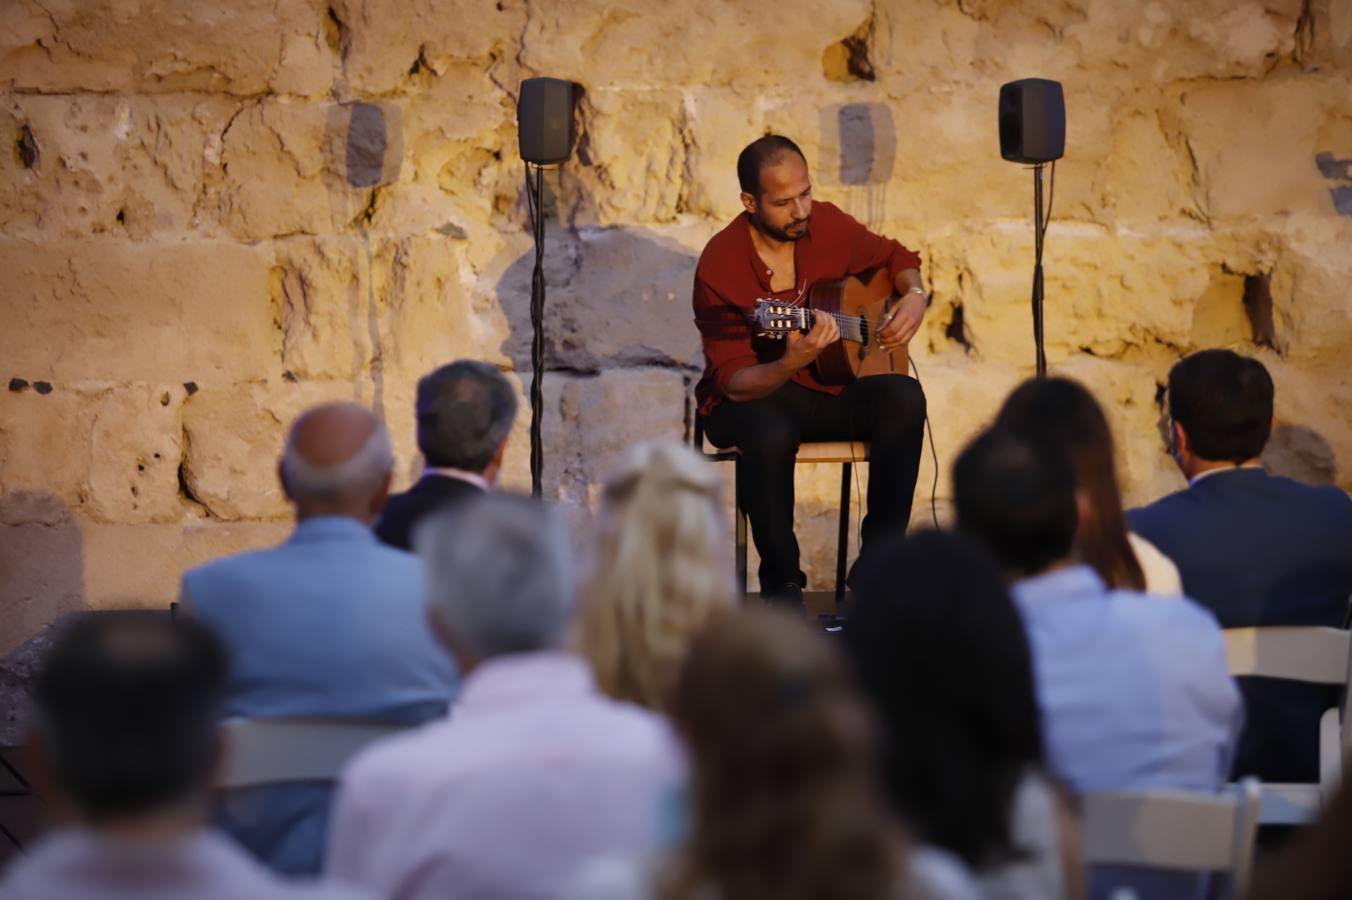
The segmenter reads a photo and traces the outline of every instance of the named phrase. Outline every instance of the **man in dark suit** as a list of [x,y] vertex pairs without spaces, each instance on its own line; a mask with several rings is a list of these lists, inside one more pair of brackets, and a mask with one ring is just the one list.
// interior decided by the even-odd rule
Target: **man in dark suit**
[[[1209,608],[1224,628],[1308,625],[1343,627],[1352,589],[1352,499],[1337,487],[1315,487],[1266,473],[1258,460],[1273,426],[1273,381],[1262,363],[1226,350],[1207,350],[1187,357],[1171,369],[1168,390],[1173,456],[1189,483],[1188,488],[1127,514],[1131,527],[1177,563],[1186,595]],[[1249,713],[1235,763],[1235,775],[1254,774],[1276,783],[1318,781],[1318,721],[1324,710],[1338,702],[1336,689],[1248,677],[1240,681]]]
[[389,497],[374,531],[384,544],[411,551],[413,529],[427,514],[489,489],[501,468],[506,443],[516,415],[517,399],[509,380],[491,364],[462,359],[442,367],[419,379],[416,398],[417,441],[427,467],[419,481],[407,492]]

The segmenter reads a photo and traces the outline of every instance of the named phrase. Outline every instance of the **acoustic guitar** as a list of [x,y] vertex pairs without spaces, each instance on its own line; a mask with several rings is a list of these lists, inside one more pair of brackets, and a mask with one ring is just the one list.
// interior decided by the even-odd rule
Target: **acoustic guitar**
[[824,349],[813,364],[816,379],[826,385],[846,384],[860,377],[892,373],[907,374],[909,359],[908,348],[904,346],[891,353],[883,351],[877,340],[878,333],[894,313],[900,298],[895,295],[890,273],[885,268],[837,280],[818,282],[811,286],[801,307],[783,301],[759,299],[751,319],[756,336],[782,339],[794,331],[806,332],[811,329],[818,315],[829,315],[835,319],[842,338]]

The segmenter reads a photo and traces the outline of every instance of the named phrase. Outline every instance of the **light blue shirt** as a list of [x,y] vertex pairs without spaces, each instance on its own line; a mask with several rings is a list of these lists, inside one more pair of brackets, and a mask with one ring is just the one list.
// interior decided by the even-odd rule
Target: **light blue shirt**
[[[416,556],[381,544],[364,524],[345,517],[318,517],[300,522],[288,541],[276,547],[231,557],[186,572],[181,597],[187,609],[216,633],[225,645],[232,665],[226,716],[262,718],[307,717],[357,718],[416,724],[444,715],[457,690],[457,671],[447,653],[436,643],[424,618],[422,566]],[[333,786],[329,784],[293,784],[231,791],[218,811],[217,822],[268,865],[287,875],[319,872]]]
[[1078,791],[1147,788],[1214,791],[1224,782],[1243,717],[1241,698],[1227,665],[1221,632],[1213,616],[1191,600],[1153,597],[1133,591],[1109,590],[1091,566],[1079,565],[1018,581],[1010,589],[1026,625],[1032,651],[1037,692],[1051,769]]

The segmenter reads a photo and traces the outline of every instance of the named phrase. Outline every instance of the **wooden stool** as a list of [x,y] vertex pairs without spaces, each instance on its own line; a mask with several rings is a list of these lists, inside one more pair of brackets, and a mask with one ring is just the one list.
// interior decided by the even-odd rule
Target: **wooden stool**
[[[799,445],[794,464],[838,464],[842,465],[837,552],[835,598],[838,604],[844,599],[851,500],[851,482],[854,463],[869,461],[868,444],[861,442],[834,441],[830,442],[806,442]],[[740,489],[742,458],[738,447],[708,450],[704,447],[704,430],[701,416],[696,413],[693,425],[693,447],[707,459],[716,462],[732,461],[734,465],[735,546],[735,563],[740,588],[743,594],[747,593],[748,575],[747,546],[747,516],[740,503]]]

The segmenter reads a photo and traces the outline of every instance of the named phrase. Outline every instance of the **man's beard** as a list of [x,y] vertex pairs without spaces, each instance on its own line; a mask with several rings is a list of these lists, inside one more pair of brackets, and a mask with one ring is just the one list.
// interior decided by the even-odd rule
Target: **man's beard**
[[807,224],[810,220],[810,215],[802,220],[790,224],[787,228],[796,228],[801,227],[801,231],[791,232],[786,229],[773,228],[760,217],[754,217],[755,226],[764,234],[775,241],[784,242],[795,242],[806,236],[808,232]]

